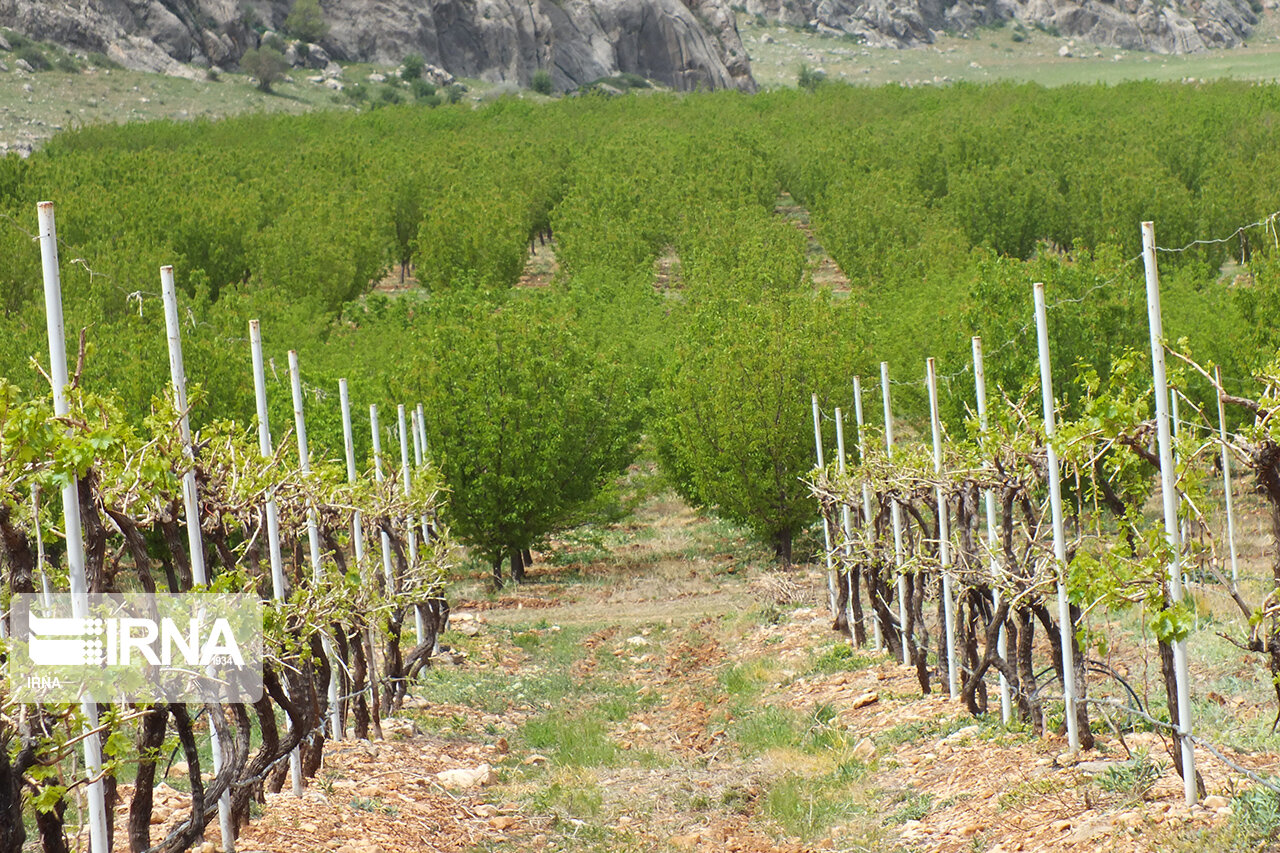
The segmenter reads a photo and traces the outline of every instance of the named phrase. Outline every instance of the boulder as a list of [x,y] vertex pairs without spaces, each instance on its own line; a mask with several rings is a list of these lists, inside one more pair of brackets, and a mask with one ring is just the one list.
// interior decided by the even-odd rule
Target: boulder
[[438,772],[435,777],[443,787],[453,789],[467,789],[489,785],[497,782],[497,775],[489,764],[485,763],[473,768],[456,768]]

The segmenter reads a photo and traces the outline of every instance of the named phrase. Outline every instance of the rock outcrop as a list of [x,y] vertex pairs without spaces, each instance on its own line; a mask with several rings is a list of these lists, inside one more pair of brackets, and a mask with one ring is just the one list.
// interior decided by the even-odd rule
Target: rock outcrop
[[[318,43],[335,60],[397,63],[412,52],[455,75],[528,85],[537,69],[548,69],[557,88],[566,89],[620,73],[634,73],[680,90],[737,88],[752,91],[756,86],[727,0],[320,0],[329,31]],[[84,52],[101,52],[127,67],[169,73],[192,73],[181,64],[233,67],[245,51],[258,45],[261,31],[281,29],[293,0],[262,0],[253,4],[231,0],[0,0],[0,24],[30,37]]]
[[808,26],[857,37],[874,46],[901,47],[932,43],[939,32],[968,32],[976,27],[1012,21],[1101,45],[1160,53],[1187,53],[1242,44],[1259,20],[1249,0],[988,0],[984,3],[965,0],[746,0],[746,12],[794,26]]

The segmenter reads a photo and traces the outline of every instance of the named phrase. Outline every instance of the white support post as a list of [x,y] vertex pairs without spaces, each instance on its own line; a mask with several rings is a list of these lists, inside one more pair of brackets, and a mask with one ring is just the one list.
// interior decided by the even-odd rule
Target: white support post
[[[50,354],[50,374],[55,417],[66,417],[69,413],[69,402],[66,395],[68,375],[54,205],[47,201],[38,203],[38,226],[46,310],[47,335]],[[73,617],[81,619],[89,618],[86,561],[82,534],[77,478],[72,476],[61,491],[64,514],[68,571],[72,597]],[[102,766],[101,740],[97,732],[84,735],[83,748],[88,784],[86,794],[88,812],[91,853],[108,853],[108,829]],[[97,703],[92,696],[85,695],[80,703],[86,730],[91,732],[98,727]]]
[[1219,435],[1222,448],[1222,460],[1228,543],[1231,568],[1231,576],[1233,588],[1238,582],[1238,565],[1234,531],[1233,493],[1230,468],[1230,455],[1225,424],[1225,413],[1220,368],[1215,367],[1215,376],[1219,423]]
[[[903,526],[900,506],[897,500],[891,497],[891,513],[894,541],[894,553],[899,612],[902,659],[903,665],[910,665],[909,638],[907,632],[907,616],[906,583],[902,568],[904,560]],[[892,462],[894,438],[891,406],[889,368],[887,362],[881,362],[881,381],[885,430],[886,458]]]
[[942,460],[941,426],[938,403],[935,360],[931,356],[926,362],[928,391],[930,400],[932,437],[935,472],[939,479],[935,489],[939,535],[939,553],[942,577],[942,587],[948,668],[949,696],[954,699],[959,697],[959,665],[955,637],[955,622],[953,584],[950,568],[950,548],[949,511],[941,481],[943,471]]
[[[380,429],[376,405],[370,405],[370,416],[372,439],[372,446],[375,464],[375,481],[379,483],[383,482],[382,459],[382,449]],[[381,532],[381,543],[384,571],[387,593],[389,597],[396,593],[392,563],[392,553],[389,536],[385,530]]]
[[[192,466],[183,476],[183,498],[193,583],[207,587],[208,580],[203,547],[194,464],[194,454],[189,423],[185,373],[173,267],[166,265],[160,269],[170,369],[184,453]],[[234,853],[235,830],[232,818],[230,792],[229,787],[219,799],[218,808],[219,825],[224,853]],[[209,728],[214,776],[221,772],[224,759],[217,729],[211,724]]]
[[[846,594],[845,616],[851,644],[855,642],[853,607],[854,596],[852,562],[850,558],[852,553],[852,522],[850,509],[847,502],[841,502],[841,516],[844,539],[843,551],[845,556]],[[846,455],[843,425],[843,413],[840,407],[836,407],[834,411],[836,430],[838,461],[838,472],[842,479],[846,473]]]
[[[310,475],[309,452],[306,429],[303,397],[297,353],[291,349],[288,353],[288,362],[295,422],[295,427],[301,472],[305,477]],[[331,665],[327,689],[330,730],[331,739],[341,742],[344,734],[338,689],[339,673],[341,665],[329,635],[321,631],[322,650]],[[314,505],[307,506],[306,522],[313,582],[319,585],[324,578],[317,515]]]
[[[853,382],[855,413],[855,422],[858,432],[857,439],[860,464],[866,462],[866,447],[864,437],[864,421],[860,377],[854,375]],[[863,514],[868,549],[872,546],[875,537],[874,532],[873,499],[870,484],[864,479],[862,484]],[[875,606],[876,594],[875,581],[868,578],[868,597],[871,607],[875,651],[882,652],[884,648],[883,635],[879,614]]]
[[[339,383],[340,403],[344,443],[344,453],[348,483],[354,485],[357,481],[357,471],[355,459],[353,433],[348,385],[346,378],[340,378]],[[355,559],[364,583],[368,582],[367,571],[364,563],[365,555],[365,544],[361,512],[357,508],[352,515],[352,542]]]
[[[990,568],[994,585],[994,608],[999,609],[1002,595],[999,585],[1001,578],[1001,569],[997,555],[997,525],[996,502],[993,490],[985,488],[984,496],[987,544],[990,556]],[[985,375],[981,338],[975,335],[972,339],[972,347],[975,381],[977,410],[982,441],[985,446],[988,422]],[[1012,700],[1010,686],[1002,671],[999,676],[1002,716],[1003,723],[1008,726],[1012,720]],[[1007,632],[1002,624],[997,637],[997,653],[1007,661]]]
[[[416,468],[420,470],[424,464],[426,443],[422,404],[418,404],[416,408],[411,411],[410,428],[413,436]],[[424,515],[419,518],[423,540],[423,548],[429,546],[431,539],[429,519]]]
[[1046,441],[1047,467],[1056,573],[1066,723],[1070,750],[1077,751],[1081,747],[1076,708],[1076,683],[1074,661],[1074,631],[1066,585],[1067,564],[1063,515],[1061,501],[1059,461],[1055,444],[1056,425],[1044,288],[1043,283],[1037,282],[1033,287]]
[[[403,493],[407,498],[411,492],[411,475],[408,451],[408,438],[405,406],[399,405],[397,410]],[[417,565],[416,525],[413,516],[409,514],[406,518],[406,526],[410,568],[415,571]],[[421,606],[416,600],[413,605],[415,624],[416,644],[420,646],[423,642],[426,635],[426,626]]]
[[[1141,223],[1148,308],[1160,468],[1162,500],[1166,540],[1173,553],[1168,571],[1170,597],[1175,605],[1182,601],[1183,589],[1178,538],[1178,504],[1169,420],[1168,395],[1158,271],[1155,250],[1154,224],[1149,221]],[[1185,639],[1174,639],[1173,645],[1179,741],[1181,748],[1184,794],[1187,805],[1192,805],[1198,800],[1193,745],[1189,737],[1192,733],[1188,670]]]
[[[822,515],[826,564],[828,575],[829,608],[832,615],[836,615],[838,601],[836,574],[831,554],[832,550],[832,540],[831,533],[825,512]],[[818,399],[816,392],[812,397],[812,411],[814,429],[817,469],[825,469],[825,463],[822,440]]]
[[[354,485],[358,478],[355,458],[353,432],[348,384],[346,378],[340,378],[339,383],[340,404],[343,430],[345,463],[348,482]],[[352,514],[352,545],[355,559],[362,583],[366,585],[370,583],[369,573],[365,552],[365,543],[362,516],[359,509],[355,509]],[[375,698],[373,684],[375,664],[372,658],[373,648],[370,628],[366,624],[365,633],[369,660],[366,665],[366,688],[370,708],[374,708]]]
[[[257,319],[249,321],[250,338],[255,391],[255,401],[258,424],[259,450],[263,458],[269,459],[273,457],[267,405],[264,364],[260,325]],[[273,493],[268,495],[265,507],[273,597],[276,602],[283,602],[288,594],[282,559],[277,508]],[[303,792],[303,782],[300,749],[295,748],[290,756],[290,767],[292,791],[295,796],[301,797]],[[290,729],[292,725],[286,716]]]

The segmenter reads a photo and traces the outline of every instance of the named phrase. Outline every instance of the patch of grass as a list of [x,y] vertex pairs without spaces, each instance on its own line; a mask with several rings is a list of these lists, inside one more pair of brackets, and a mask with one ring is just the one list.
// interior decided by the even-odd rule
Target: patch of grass
[[795,711],[767,704],[735,722],[730,729],[731,735],[743,751],[749,754],[759,754],[775,749],[797,748],[804,738],[807,727],[803,718]]
[[605,723],[601,718],[593,716],[567,715],[560,711],[529,719],[521,728],[521,735],[529,746],[540,751],[549,752],[551,757],[558,765],[568,767],[589,767],[612,766],[618,762],[618,747],[607,735]]
[[758,696],[769,682],[777,667],[774,661],[762,658],[757,658],[733,665],[721,672],[718,679],[720,684],[729,696],[737,698],[750,699]]
[[854,671],[866,668],[875,662],[872,658],[859,654],[846,642],[838,642],[814,652],[806,674],[832,674],[838,672]]
[[769,789],[764,798],[763,812],[783,828],[787,834],[809,840],[823,835],[830,826],[848,819],[861,811],[842,788],[831,785],[828,779],[788,774],[776,781]]
[[1000,795],[997,801],[997,807],[1001,810],[1009,810],[1018,808],[1025,804],[1062,790],[1067,786],[1063,780],[1054,777],[1026,781]]
[[353,809],[360,811],[365,811],[384,814],[391,816],[397,816],[399,812],[397,807],[385,803],[379,798],[356,797],[351,800],[350,805]]
[[594,774],[562,770],[556,773],[545,787],[540,787],[534,794],[530,803],[532,809],[537,812],[582,820],[597,817],[603,808],[603,793]]
[[899,804],[899,808],[886,819],[889,824],[901,824],[911,820],[921,820],[928,815],[932,808],[934,798],[931,793],[913,791],[909,790],[894,798],[894,804]]
[[1139,750],[1130,761],[1109,767],[1106,773],[1097,781],[1103,790],[1121,794],[1134,799],[1143,799],[1160,778],[1164,769],[1151,759],[1145,750]]
[[1233,822],[1244,835],[1253,840],[1275,840],[1280,834],[1280,795],[1260,786],[1256,786],[1237,796],[1233,802]]

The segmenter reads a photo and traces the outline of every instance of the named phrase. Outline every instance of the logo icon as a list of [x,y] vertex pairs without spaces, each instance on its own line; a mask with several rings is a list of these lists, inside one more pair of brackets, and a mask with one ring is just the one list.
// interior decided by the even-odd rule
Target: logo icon
[[9,678],[12,697],[21,702],[72,702],[88,696],[99,702],[256,702],[262,694],[262,604],[254,595],[194,594],[93,594],[74,600],[70,594],[52,596],[47,604],[31,594],[15,595],[11,612],[13,629],[10,643]]

